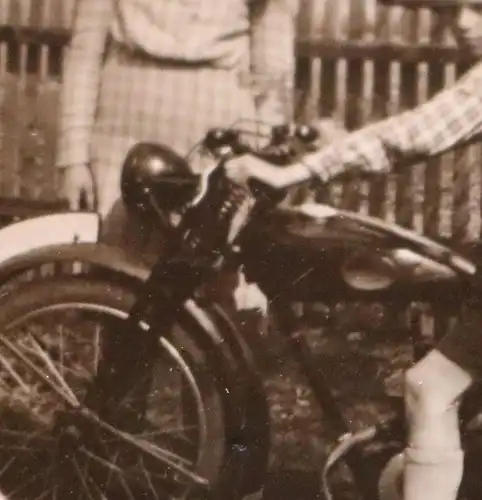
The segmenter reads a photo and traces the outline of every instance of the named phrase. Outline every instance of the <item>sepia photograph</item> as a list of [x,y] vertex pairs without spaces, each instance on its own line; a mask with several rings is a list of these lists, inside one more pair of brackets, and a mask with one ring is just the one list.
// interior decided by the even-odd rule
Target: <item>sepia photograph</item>
[[0,0],[0,500],[480,500],[482,493],[482,201],[482,0]]

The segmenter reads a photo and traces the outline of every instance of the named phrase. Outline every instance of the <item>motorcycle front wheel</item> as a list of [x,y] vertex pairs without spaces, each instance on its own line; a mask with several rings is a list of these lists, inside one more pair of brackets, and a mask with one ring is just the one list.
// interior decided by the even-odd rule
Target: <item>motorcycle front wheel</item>
[[[125,320],[135,299],[135,293],[126,285],[78,277],[57,277],[23,284],[0,300],[0,489],[8,500],[131,500],[135,499],[154,500],[201,498],[209,485],[215,484],[222,472],[226,459],[226,413],[218,382],[202,349],[181,325],[176,325],[168,336],[158,337],[148,390],[142,392],[145,396],[142,418],[129,425],[127,399],[138,381],[123,379],[122,399],[111,398],[117,406],[113,409],[111,400],[107,419],[98,409],[99,390],[96,386],[100,368],[107,371],[104,345],[123,329],[114,327]],[[142,331],[152,333],[150,325],[138,325]],[[111,397],[104,386],[102,400]]]

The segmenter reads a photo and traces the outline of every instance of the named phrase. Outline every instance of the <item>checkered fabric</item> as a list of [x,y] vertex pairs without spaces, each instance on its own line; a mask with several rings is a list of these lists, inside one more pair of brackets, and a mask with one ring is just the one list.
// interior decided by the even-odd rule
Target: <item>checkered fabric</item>
[[468,6],[473,5],[478,6],[482,5],[482,0],[377,0],[379,4],[385,5],[404,6],[409,8],[412,7],[417,8],[421,7],[434,8],[440,8],[456,6]]
[[355,169],[366,172],[388,172],[396,162],[436,155],[450,149],[460,143],[470,139],[482,133],[482,63],[478,63],[453,86],[444,90],[424,104],[414,109],[367,126],[305,158],[304,163],[313,173],[325,182],[346,171]]
[[277,123],[290,118],[295,61],[294,52],[295,13],[288,0],[147,0],[77,0],[71,44],[65,58],[64,77],[61,94],[61,114],[57,165],[62,166],[91,162],[98,189],[99,210],[105,213],[118,196],[120,167],[129,147],[136,142],[147,140],[166,143],[184,155],[212,126],[227,126],[239,118],[256,119]]

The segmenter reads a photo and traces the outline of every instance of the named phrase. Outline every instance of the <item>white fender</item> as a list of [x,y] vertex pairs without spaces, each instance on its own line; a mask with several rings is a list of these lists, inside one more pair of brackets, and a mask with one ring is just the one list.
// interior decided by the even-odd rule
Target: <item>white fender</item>
[[97,214],[89,212],[67,212],[36,217],[17,222],[0,229],[0,264],[11,258],[27,252],[49,246],[73,243],[95,243],[99,240],[100,219]]

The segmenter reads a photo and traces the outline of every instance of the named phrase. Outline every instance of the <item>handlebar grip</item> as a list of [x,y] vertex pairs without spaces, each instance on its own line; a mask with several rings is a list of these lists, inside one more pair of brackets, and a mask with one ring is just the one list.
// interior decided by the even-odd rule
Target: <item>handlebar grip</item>
[[243,131],[231,128],[213,128],[208,131],[203,141],[204,147],[215,155],[226,156],[232,155],[251,154],[256,156],[275,165],[281,166],[288,163],[294,159],[301,150],[308,150],[316,141],[319,136],[319,132],[317,128],[312,126],[292,123],[287,123],[273,126],[271,130],[271,139],[266,147],[259,149],[249,144],[244,142],[241,138]]

